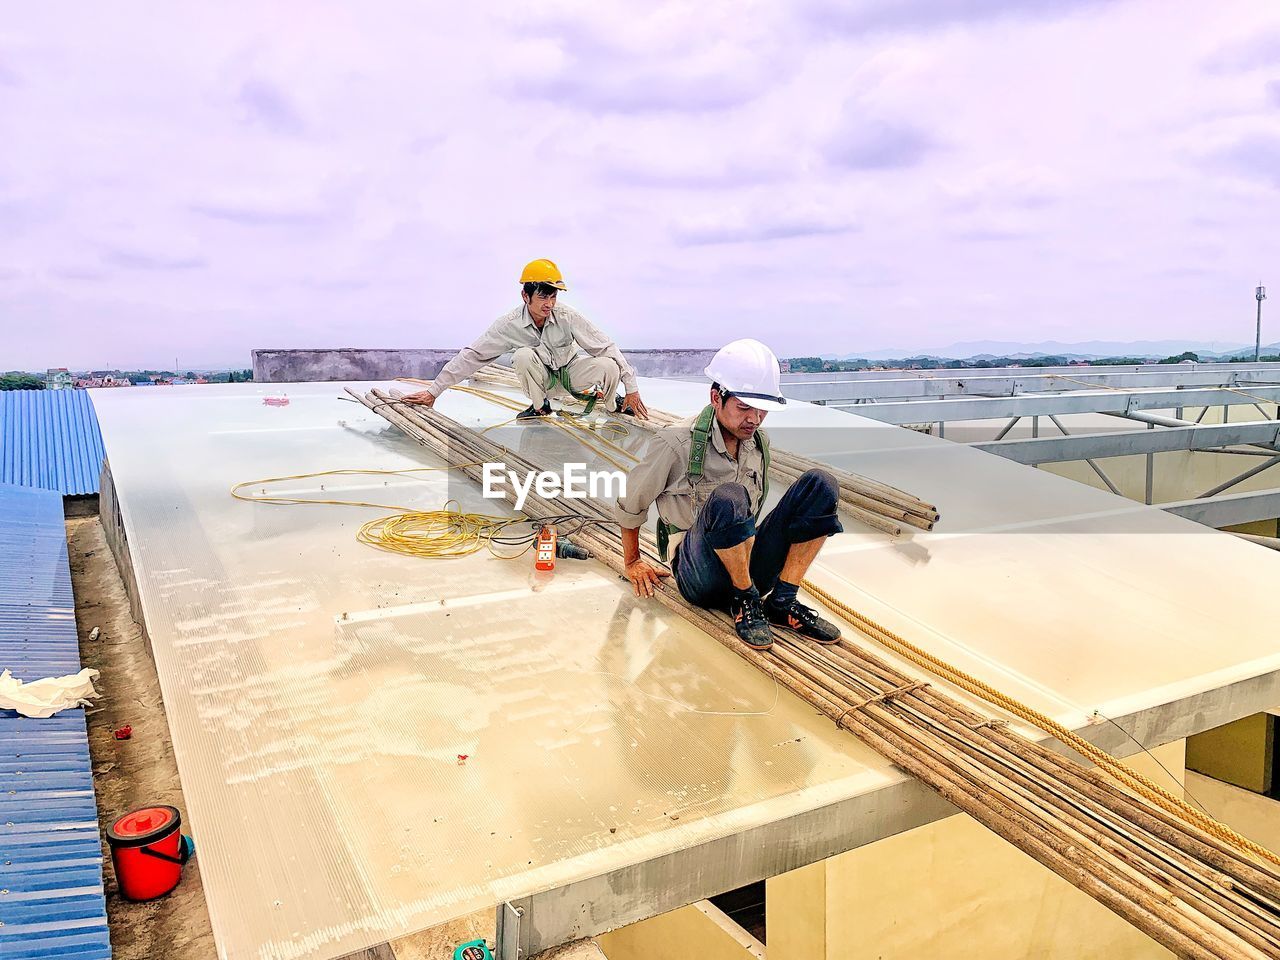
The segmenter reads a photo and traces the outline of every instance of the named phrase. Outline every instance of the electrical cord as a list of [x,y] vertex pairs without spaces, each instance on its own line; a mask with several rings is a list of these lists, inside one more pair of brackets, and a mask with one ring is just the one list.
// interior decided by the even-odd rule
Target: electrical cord
[[[571,537],[589,526],[604,524],[599,518],[573,513],[533,520],[526,517],[503,517],[463,511],[457,501],[449,499],[441,510],[422,511],[409,506],[352,500],[305,498],[267,493],[267,487],[272,484],[309,479],[366,475],[377,476],[400,476],[416,480],[425,479],[414,475],[425,472],[451,470],[484,465],[478,461],[454,465],[388,470],[371,469],[340,469],[246,481],[236,484],[230,490],[232,497],[246,502],[282,505],[320,505],[365,507],[398,512],[363,523],[357,533],[358,542],[394,553],[428,559],[447,559],[467,556],[486,548],[498,559],[515,559],[525,554],[533,546],[543,525],[577,525],[560,536]],[[245,489],[260,487],[257,495],[245,494]],[[519,548],[515,553],[501,552],[496,548]],[[525,523],[532,527],[526,532],[516,532]]]

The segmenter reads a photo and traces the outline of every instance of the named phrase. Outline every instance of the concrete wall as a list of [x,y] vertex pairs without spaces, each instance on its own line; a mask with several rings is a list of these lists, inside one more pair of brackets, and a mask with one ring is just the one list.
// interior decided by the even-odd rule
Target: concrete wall
[[[444,364],[456,354],[457,349],[372,349],[335,348],[331,349],[257,349],[252,351],[253,379],[258,382],[292,382],[358,380],[387,380],[399,377],[433,378]],[[624,350],[624,354],[641,376],[659,377],[678,376],[700,376],[714,354],[714,349]]]

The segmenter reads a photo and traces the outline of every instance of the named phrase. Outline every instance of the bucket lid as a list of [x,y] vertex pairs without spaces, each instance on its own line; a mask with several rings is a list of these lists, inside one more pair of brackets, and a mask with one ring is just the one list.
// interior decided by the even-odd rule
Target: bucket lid
[[137,809],[117,819],[107,830],[108,841],[116,846],[143,846],[170,834],[180,827],[180,812],[174,807],[165,805]]

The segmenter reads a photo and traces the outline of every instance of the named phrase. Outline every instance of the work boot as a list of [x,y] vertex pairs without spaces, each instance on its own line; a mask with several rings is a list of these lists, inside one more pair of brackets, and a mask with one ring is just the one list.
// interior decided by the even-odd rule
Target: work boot
[[765,649],[773,643],[773,635],[763,610],[762,601],[758,594],[753,589],[752,592],[733,599],[730,603],[729,612],[734,621],[735,630],[742,641],[754,649]]
[[531,405],[526,409],[517,414],[515,419],[521,420],[547,416],[551,414],[551,408],[549,400],[545,400],[540,408]]
[[615,398],[615,403],[612,412],[619,415],[631,416],[635,416],[635,412],[630,409],[623,409],[623,403],[625,399],[625,395],[617,395]]
[[836,625],[820,617],[816,611],[793,599],[789,605],[776,604],[768,601],[763,602],[763,611],[768,622],[789,629],[823,644],[834,644],[841,638],[841,632]]

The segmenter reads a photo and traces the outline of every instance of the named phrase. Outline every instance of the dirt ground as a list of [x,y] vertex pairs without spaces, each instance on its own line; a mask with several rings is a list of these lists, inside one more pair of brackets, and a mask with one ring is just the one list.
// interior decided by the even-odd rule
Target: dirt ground
[[[103,826],[140,805],[167,804],[186,811],[154,666],[139,627],[130,616],[128,600],[97,517],[79,517],[66,522],[82,664],[101,671],[96,686],[102,698],[86,711],[98,811]],[[158,960],[162,958],[213,960],[217,956],[200,878],[199,855],[184,868],[182,881],[169,896],[147,903],[133,903],[121,898],[104,835],[104,877],[113,954],[116,960]],[[117,741],[112,733],[127,724],[132,727],[131,739]],[[97,641],[88,639],[94,627],[101,629]]]
[[[155,668],[141,630],[130,615],[128,599],[97,516],[69,518],[66,524],[82,664],[101,671],[96,686],[102,697],[86,712],[98,810],[103,827],[136,807],[163,804],[186,810]],[[113,954],[116,960],[214,960],[217,955],[200,877],[198,836],[196,857],[184,868],[182,882],[169,896],[147,903],[132,903],[121,898],[104,835],[104,877]],[[354,956],[385,960],[452,960],[454,946],[476,938],[494,939],[493,913],[483,912]],[[132,726],[131,738],[115,740],[114,731],[126,725]],[[97,640],[88,639],[94,627],[101,629]]]

